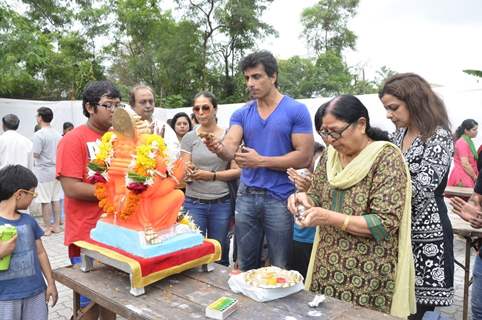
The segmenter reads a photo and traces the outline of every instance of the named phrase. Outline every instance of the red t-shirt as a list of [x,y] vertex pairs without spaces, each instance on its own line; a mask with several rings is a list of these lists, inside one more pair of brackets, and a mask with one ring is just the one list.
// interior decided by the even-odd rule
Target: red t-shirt
[[[59,143],[57,151],[56,168],[56,174],[57,178],[61,176],[80,179],[85,183],[87,176],[87,168],[88,162],[94,157],[95,141],[101,138],[101,134],[91,129],[85,125],[81,125],[64,136]],[[97,201],[92,202],[83,200],[79,200],[65,195],[64,200],[65,223],[64,240],[64,245],[69,245],[76,241],[90,239],[90,230],[95,227],[96,223],[102,212],[98,205]]]

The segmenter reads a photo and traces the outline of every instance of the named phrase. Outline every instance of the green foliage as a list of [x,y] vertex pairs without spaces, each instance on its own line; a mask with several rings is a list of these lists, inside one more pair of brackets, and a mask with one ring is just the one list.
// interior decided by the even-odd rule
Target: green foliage
[[301,21],[304,28],[303,35],[306,39],[308,44],[314,49],[317,54],[331,50],[340,54],[343,49],[348,48],[354,49],[356,41],[356,36],[347,26],[348,20],[355,15],[359,0],[320,0],[317,4],[311,7],[307,8],[303,11]]
[[[270,26],[259,19],[268,6],[274,0],[251,0],[247,1],[231,0],[176,0],[181,7],[188,7],[186,15],[196,23],[202,32],[202,51],[201,55],[202,67],[200,78],[202,88],[207,89],[216,83],[221,85],[216,92],[220,101],[229,100],[239,96],[242,89],[238,87],[237,74],[237,66],[240,58],[244,55],[246,50],[253,48],[256,43],[268,35],[276,35],[276,31]],[[221,81],[219,73],[221,69],[224,77]]]
[[152,1],[138,0],[121,0],[116,2],[115,12],[118,19],[118,30],[115,43],[109,48],[114,60],[109,73],[120,83],[126,86],[132,86],[138,83],[145,83],[151,85],[155,91],[159,106],[161,101],[169,104],[165,107],[180,107],[188,105],[189,100],[200,87],[199,76],[201,69],[200,33],[192,22],[185,20],[177,22],[173,19],[170,12],[162,12]]
[[482,70],[475,70],[471,69],[467,69],[462,71],[464,72],[464,73],[475,76],[481,78],[482,78]]
[[[92,80],[109,79],[114,81],[125,99],[132,85],[142,83],[152,86],[156,94],[157,106],[173,108],[190,106],[193,95],[205,88],[216,94],[220,103],[232,103],[247,100],[243,76],[238,69],[239,60],[247,53],[261,46],[264,37],[277,35],[276,31],[260,18],[273,0],[175,0],[179,6],[175,14],[165,10],[162,0],[19,0],[22,9],[13,8],[5,1],[0,1],[0,97],[39,99],[79,99],[86,84]],[[282,91],[297,98],[307,98],[321,95],[328,96],[344,93],[372,93],[390,71],[381,69],[375,80],[358,79],[358,71],[349,68],[343,60],[342,50],[355,47],[356,35],[347,28],[348,20],[355,15],[359,0],[320,0],[315,6],[305,9],[302,18],[304,35],[316,54],[309,58],[294,57],[279,61],[279,84]]]
[[67,2],[44,0],[46,1],[23,1],[27,6],[27,13],[22,15],[7,6],[0,3],[0,54],[0,97],[43,99],[52,99],[79,98],[81,90],[89,80],[104,78],[100,60],[94,57],[91,42],[94,33],[90,33],[88,38],[74,31],[68,31],[75,20],[76,11],[70,9]]
[[333,51],[328,51],[320,54],[316,59],[293,57],[287,60],[281,60],[279,64],[279,81],[281,90],[286,93],[291,95],[296,98],[309,98],[319,96],[330,96],[353,92],[364,93],[361,84],[353,85],[354,76],[350,72],[348,67],[339,54]]

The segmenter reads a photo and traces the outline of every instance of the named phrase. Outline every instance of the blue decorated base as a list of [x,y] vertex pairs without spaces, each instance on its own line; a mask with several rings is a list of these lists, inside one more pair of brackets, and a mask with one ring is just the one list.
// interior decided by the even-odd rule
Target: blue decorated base
[[96,241],[125,251],[133,255],[145,258],[149,258],[167,254],[199,245],[203,243],[204,237],[198,232],[190,231],[186,231],[187,226],[176,224],[169,230],[163,231],[161,235],[162,241],[157,244],[150,244],[146,243],[144,232],[129,229],[101,221],[98,221],[95,228],[90,231],[90,238]]

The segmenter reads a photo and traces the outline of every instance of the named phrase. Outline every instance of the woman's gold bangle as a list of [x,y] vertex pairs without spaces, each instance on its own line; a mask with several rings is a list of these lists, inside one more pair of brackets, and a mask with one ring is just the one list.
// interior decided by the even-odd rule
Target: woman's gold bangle
[[347,215],[346,216],[344,220],[343,224],[341,228],[342,231],[346,231],[347,228],[349,223],[350,219],[351,216]]

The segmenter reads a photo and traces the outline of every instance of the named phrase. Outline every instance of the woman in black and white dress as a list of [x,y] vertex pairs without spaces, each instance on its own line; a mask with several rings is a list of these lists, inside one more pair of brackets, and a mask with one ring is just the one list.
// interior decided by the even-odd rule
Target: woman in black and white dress
[[387,118],[393,122],[397,129],[392,136],[392,142],[401,148],[411,173],[412,181],[412,245],[415,264],[416,278],[415,286],[417,303],[417,312],[408,319],[422,319],[424,312],[433,310],[437,306],[448,306],[452,304],[454,292],[453,282],[454,272],[453,235],[451,224],[447,214],[447,208],[443,199],[443,193],[446,186],[451,160],[454,150],[453,139],[447,114],[443,101],[434,93],[427,82],[418,75],[411,73],[405,73],[396,75],[386,80],[379,96],[387,112]]

